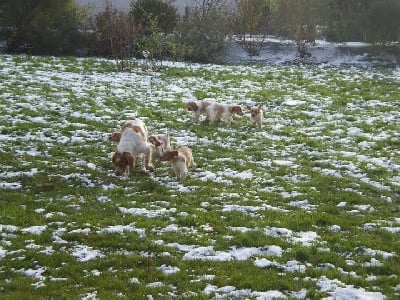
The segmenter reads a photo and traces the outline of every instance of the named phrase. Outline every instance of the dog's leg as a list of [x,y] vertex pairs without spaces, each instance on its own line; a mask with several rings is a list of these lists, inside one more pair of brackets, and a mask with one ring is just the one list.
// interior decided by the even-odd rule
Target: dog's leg
[[208,111],[209,110],[206,110],[206,114],[205,121],[206,122],[210,123],[210,117]]
[[192,170],[195,170],[196,169],[196,165],[193,159],[193,156],[191,156],[189,161],[188,163],[188,167],[191,167]]
[[180,171],[178,166],[174,163],[172,163],[172,167],[177,180],[178,181],[180,181]]
[[198,123],[200,118],[200,114],[199,112],[195,112],[193,115],[192,122],[194,123]]
[[207,116],[206,120],[210,123],[208,124],[213,124],[216,118],[215,119],[214,115],[208,112],[207,111]]
[[146,159],[142,154],[141,159],[141,171],[144,172],[146,171]]
[[179,180],[183,180],[187,177],[188,173],[187,169],[185,167],[183,171],[182,169],[181,176],[180,175],[181,179]]
[[196,170],[197,166],[195,162],[192,160],[191,168],[193,171]]
[[152,165],[152,151],[150,146],[147,151],[143,160],[144,170],[146,170],[153,171],[154,169]]

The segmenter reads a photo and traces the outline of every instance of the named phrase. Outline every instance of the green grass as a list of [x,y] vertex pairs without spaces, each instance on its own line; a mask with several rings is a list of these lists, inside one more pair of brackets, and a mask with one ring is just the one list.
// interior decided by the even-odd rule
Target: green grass
[[[156,72],[139,68],[129,73],[117,73],[114,62],[96,58],[9,56],[0,56],[1,75],[0,94],[0,263],[0,299],[145,299],[150,295],[155,299],[208,299],[220,296],[253,299],[260,293],[278,290],[289,299],[296,298],[294,293],[305,291],[307,300],[325,298],[336,290],[323,290],[318,283],[326,279],[340,281],[342,287],[379,293],[392,300],[399,297],[400,274],[399,213],[399,147],[400,117],[398,111],[400,88],[396,70],[320,68],[311,67],[166,65]],[[115,178],[110,155],[117,147],[106,139],[133,115],[143,117],[150,133],[169,133],[173,146],[188,144],[192,149],[197,167],[184,182],[177,183],[170,165],[154,161],[155,172],[143,174],[136,167],[127,179]],[[260,104],[264,107],[264,127],[261,131],[251,126],[248,115],[237,117],[231,126],[223,122],[190,124],[191,115],[185,109],[185,102],[195,99],[214,98],[218,101],[239,104],[245,109],[247,105]],[[189,254],[209,248],[208,256],[201,251],[197,259],[188,259]],[[262,268],[256,264],[267,260],[272,263]],[[280,250],[280,254],[266,251],[270,246]],[[176,270],[170,275],[161,270],[166,267]],[[235,292],[229,293],[228,286],[234,287]]]

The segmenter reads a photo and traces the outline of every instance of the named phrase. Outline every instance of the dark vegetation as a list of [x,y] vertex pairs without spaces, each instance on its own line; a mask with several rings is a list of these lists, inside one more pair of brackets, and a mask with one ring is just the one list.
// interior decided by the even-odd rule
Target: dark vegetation
[[400,57],[398,42],[400,38],[400,2],[396,0],[247,0],[210,0],[198,1],[197,6],[187,9],[181,17],[172,2],[164,0],[131,0],[129,11],[119,11],[113,7],[113,0],[106,0],[105,9],[93,16],[88,7],[81,7],[73,0],[2,0],[0,5],[0,51],[7,53],[23,53],[37,55],[66,55],[111,57],[117,59],[121,69],[129,69],[129,60],[133,57],[145,57],[153,60],[163,58],[201,62],[217,62],[233,37],[251,57],[259,55],[268,34],[291,39],[296,43],[299,57],[308,57],[308,49],[314,44],[316,38],[323,37],[332,42],[355,41],[363,41],[390,48]]

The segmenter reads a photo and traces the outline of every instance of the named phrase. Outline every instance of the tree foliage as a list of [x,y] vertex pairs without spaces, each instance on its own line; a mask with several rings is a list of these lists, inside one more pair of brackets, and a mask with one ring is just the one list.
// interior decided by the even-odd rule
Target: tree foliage
[[153,21],[157,21],[156,27],[161,31],[165,33],[171,33],[176,28],[178,17],[177,9],[172,5],[170,1],[156,0],[133,0],[131,3],[131,12],[138,26],[142,28],[145,34],[150,34],[151,28],[154,27]]
[[369,11],[365,16],[362,23],[365,24],[366,32],[366,39],[367,41],[384,45],[386,44],[390,44],[395,41],[400,41],[400,0],[383,0],[372,3],[371,7]]
[[385,44],[400,40],[400,1],[396,0],[355,0],[351,1],[345,0],[329,0],[328,5],[329,14],[327,18],[328,22],[327,31],[327,39],[331,41],[365,41],[382,44]]
[[365,29],[361,21],[367,13],[371,6],[372,2],[378,0],[354,0],[350,1],[346,0],[328,0],[328,11],[329,11],[327,31],[327,39],[331,41],[346,41],[365,40]]
[[265,0],[236,0],[235,4],[236,4],[232,18],[231,24],[233,33],[239,44],[250,56],[258,56],[263,47],[268,32],[270,12],[268,4]]
[[104,11],[100,12],[92,20],[92,31],[96,45],[95,47],[98,54],[105,56],[111,56],[117,60],[117,64],[119,69],[123,70],[131,68],[129,62],[134,55],[137,47],[138,34],[133,16],[129,13],[119,11],[113,7],[111,1],[106,0]]
[[[140,56],[143,50],[149,51],[150,58],[157,59],[162,58],[185,59],[204,62],[218,62],[225,50],[233,32],[237,38],[240,45],[251,55],[259,55],[267,34],[272,34],[277,36],[295,40],[299,55],[305,58],[319,33],[329,41],[339,42],[346,41],[366,41],[384,45],[388,45],[400,40],[400,0],[226,0],[195,0],[196,6],[187,11],[186,15],[180,18],[172,0],[131,0],[131,7],[129,12],[118,11],[111,6],[113,0],[105,0],[106,8],[92,19],[90,30],[87,30],[88,8],[79,6],[74,0],[0,0],[0,45],[6,44],[6,51],[10,53],[20,52],[36,54],[92,54],[108,56],[127,61],[133,56]],[[236,4],[234,8],[227,6],[232,2]]]
[[201,5],[194,8],[188,15],[184,17],[176,32],[176,40],[191,52],[187,53],[186,58],[194,61],[205,62],[219,62],[221,55],[226,48],[230,33],[228,20],[227,16],[228,12],[224,5],[224,1],[212,0],[204,0]]
[[307,48],[315,43],[316,35],[316,29],[321,21],[321,12],[325,1],[317,0],[280,0],[276,2],[275,9],[273,13],[273,18],[274,26],[280,36],[290,38],[296,42],[298,52],[301,58],[309,55]]
[[7,50],[11,52],[28,52],[41,54],[45,53],[52,54],[71,53],[79,42],[81,33],[82,23],[87,17],[87,9],[83,8],[76,4],[74,0],[60,0],[56,1],[50,0],[2,0],[3,4],[1,8],[2,13],[1,26],[7,29],[5,38],[7,43]]

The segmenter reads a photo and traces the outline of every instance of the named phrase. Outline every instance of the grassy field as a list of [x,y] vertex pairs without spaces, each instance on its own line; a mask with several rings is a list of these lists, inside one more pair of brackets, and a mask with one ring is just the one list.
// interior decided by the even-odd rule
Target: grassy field
[[[165,63],[159,71],[154,72],[141,66],[131,73],[117,73],[113,60],[17,56],[0,56],[0,299],[7,299],[366,299],[397,299],[400,295],[400,70],[267,66],[227,66]],[[174,147],[189,145],[192,149],[197,167],[184,182],[177,182],[170,165],[154,161],[154,173],[141,173],[137,167],[127,179],[116,178],[110,156],[117,147],[106,138],[132,116],[142,117],[151,133],[169,133]],[[248,113],[229,126],[225,122],[190,124],[191,115],[185,109],[186,101],[210,98],[220,102],[245,105],[261,104],[264,110],[264,129],[256,129],[250,123]]]

